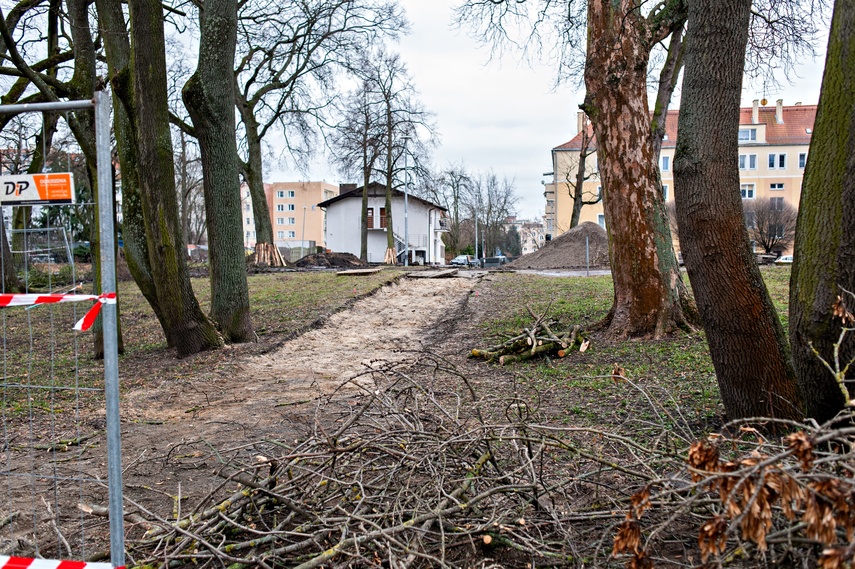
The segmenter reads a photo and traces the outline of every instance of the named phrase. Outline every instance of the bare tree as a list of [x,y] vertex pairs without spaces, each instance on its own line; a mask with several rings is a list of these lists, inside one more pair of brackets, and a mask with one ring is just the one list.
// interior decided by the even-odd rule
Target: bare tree
[[467,209],[471,212],[472,219],[476,220],[484,256],[490,256],[502,244],[506,220],[515,213],[515,208],[518,198],[513,180],[505,178],[500,179],[493,171],[475,177],[467,189],[466,202]]
[[766,199],[743,199],[742,203],[746,225],[750,237],[768,254],[782,251],[790,248],[794,242],[796,231],[797,209],[780,198],[773,197]]
[[340,112],[342,116],[331,137],[331,153],[341,172],[346,176],[358,175],[362,179],[361,234],[360,258],[367,262],[368,214],[368,191],[375,165],[380,153],[380,123],[379,108],[373,94],[370,81],[363,78],[359,87],[346,98]]
[[273,232],[263,186],[262,141],[274,128],[284,133],[287,150],[299,165],[312,153],[316,130],[311,121],[324,122],[335,97],[336,78],[341,70],[351,68],[372,43],[382,37],[394,37],[407,26],[398,3],[385,0],[314,0],[284,3],[267,0],[253,0],[240,5],[238,62],[235,72],[237,82],[236,103],[242,121],[246,159],[241,162],[242,173],[251,193],[257,239],[256,262],[278,266],[285,262],[273,244]]
[[453,255],[457,255],[463,247],[463,237],[462,216],[467,195],[470,193],[473,182],[472,177],[463,164],[451,164],[444,170],[434,177],[433,183],[428,184],[426,188],[426,197],[447,209],[449,216],[448,230],[443,236],[447,250]]
[[588,169],[588,158],[597,153],[592,144],[593,135],[589,130],[590,122],[586,114],[581,131],[581,147],[577,158],[568,162],[564,170],[555,173],[555,179],[567,184],[571,200],[573,205],[570,223],[569,227],[557,227],[558,232],[562,233],[567,230],[576,227],[579,223],[582,207],[586,205],[593,205],[602,201],[602,195],[599,191],[595,194],[584,190],[585,182],[591,178],[599,175],[598,171]]

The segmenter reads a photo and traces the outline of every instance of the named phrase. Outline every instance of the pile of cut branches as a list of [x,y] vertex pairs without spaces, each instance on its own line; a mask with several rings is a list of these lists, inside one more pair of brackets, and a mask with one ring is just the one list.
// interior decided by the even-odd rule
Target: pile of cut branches
[[502,365],[527,360],[542,355],[552,357],[563,358],[568,354],[578,345],[580,351],[586,351],[590,341],[579,325],[574,325],[571,329],[557,332],[552,329],[558,322],[547,317],[549,306],[539,317],[527,306],[528,311],[534,321],[531,325],[499,344],[483,349],[476,348],[471,350],[471,357],[486,359],[488,362],[497,361]]

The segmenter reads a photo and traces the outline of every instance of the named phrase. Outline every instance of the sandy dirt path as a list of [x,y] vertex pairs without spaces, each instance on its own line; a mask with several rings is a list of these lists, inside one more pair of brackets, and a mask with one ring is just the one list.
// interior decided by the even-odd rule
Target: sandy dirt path
[[322,327],[307,332],[265,355],[251,357],[232,367],[229,377],[206,375],[189,381],[131,393],[125,398],[126,406],[140,423],[182,425],[198,429],[203,425],[239,424],[243,429],[263,431],[282,419],[279,409],[292,410],[294,406],[334,392],[347,380],[357,375],[373,363],[400,361],[410,356],[405,351],[420,350],[441,339],[443,329],[459,315],[473,287],[473,280],[462,278],[430,279],[408,279],[404,278],[355,303],[351,308],[330,317]]

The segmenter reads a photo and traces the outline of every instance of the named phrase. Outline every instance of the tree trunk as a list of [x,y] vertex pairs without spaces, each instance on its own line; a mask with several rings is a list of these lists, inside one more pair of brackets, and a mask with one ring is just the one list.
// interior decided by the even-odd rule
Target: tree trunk
[[[71,94],[73,98],[84,100],[93,98],[97,79],[96,64],[96,50],[89,25],[88,0],[66,0],[74,51],[74,72],[69,84]],[[83,110],[75,112],[79,127],[74,134],[86,158],[86,166],[95,205],[94,210],[94,219],[99,220],[101,208],[107,208],[110,212],[114,212],[114,199],[103,205],[98,198],[97,181],[97,160],[95,152],[95,130],[94,111]],[[103,292],[101,282],[100,225],[97,221],[90,226],[89,237],[91,248],[93,281],[95,293]],[[92,328],[94,357],[102,360],[104,353],[102,319],[98,317]],[[120,321],[117,311],[118,352],[123,353],[123,337]]]
[[[128,33],[120,0],[96,0],[96,4],[113,92],[113,126],[122,177],[122,232],[124,257],[132,277],[155,314],[171,348],[172,342],[158,300],[149,262],[139,185],[139,175],[132,121],[126,109],[133,109],[133,87],[129,78],[130,46]],[[122,97],[128,101],[123,105]]]
[[740,95],[751,0],[723,0],[717,3],[690,3],[685,73],[675,163],[676,209],[682,248],[689,276],[704,326],[721,394],[729,420],[763,416],[798,420],[802,418],[800,395],[788,353],[784,331],[749,246],[739,191],[739,174],[737,161]]
[[[847,373],[848,390],[823,366],[814,350],[834,367],[834,347],[840,339],[841,321],[832,314],[832,303],[841,295],[850,312],[855,312],[855,298],[843,291],[855,292],[855,0],[837,0],[834,6],[822,86],[807,164],[805,170],[796,233],[796,241],[790,287],[790,336],[795,365],[809,415],[821,422],[832,418],[855,393],[855,369]],[[855,336],[850,331],[839,347],[839,360],[843,366],[855,359]]]
[[[360,248],[360,259],[364,262],[368,262],[368,228],[367,224],[368,220],[368,188],[370,181],[370,175],[371,167],[367,165],[367,158],[364,152],[363,183],[363,189],[361,198],[361,230],[360,237],[361,241]],[[379,211],[375,217],[379,218]]]
[[[576,174],[576,180],[571,197],[573,201],[573,207],[571,215],[570,230],[578,225],[580,220],[582,207],[586,203],[584,199],[584,183],[588,176],[586,175],[587,157],[591,152],[589,149],[591,141],[591,137],[588,133],[587,126],[583,125],[582,133],[581,148],[579,155],[579,162]],[[552,177],[557,178],[557,171]]]
[[147,246],[158,302],[162,309],[169,336],[180,357],[222,346],[222,341],[213,324],[202,312],[193,293],[186,264],[186,250],[182,240],[178,223],[172,144],[169,129],[162,5],[159,0],[135,0],[130,5],[132,49],[131,54],[131,67],[133,71],[135,132],[137,140],[141,204],[146,225]]
[[614,304],[607,319],[610,338],[659,338],[677,328],[690,326],[694,308],[680,274],[673,248],[665,204],[655,156],[646,89],[646,74],[650,50],[654,40],[633,3],[629,1],[591,0],[588,4],[589,39],[585,76],[587,92],[584,108],[592,122],[596,137],[605,216],[609,237],[610,260],[615,293]]
[[234,111],[235,95],[234,66],[237,26],[237,0],[207,0],[200,15],[201,35],[197,70],[184,86],[183,99],[192,119],[199,142],[202,165],[209,247],[209,261],[211,285],[211,313],[226,341],[238,343],[255,340],[250,314],[240,206],[240,187]]
[[[386,108],[386,176],[386,189],[385,198],[386,220],[387,242],[386,262],[390,264],[397,264],[397,252],[393,230],[392,197],[394,178],[393,147],[394,142],[393,137],[394,130],[393,125],[393,114],[391,110],[391,104],[390,97],[392,96],[387,94],[385,102]],[[407,240],[409,236],[404,235],[404,239]],[[409,259],[404,262],[409,265]],[[389,91],[391,94],[391,85]],[[408,242],[406,246],[408,250]]]
[[17,293],[21,291],[21,284],[17,276],[8,240],[5,223],[0,223],[0,247],[2,247],[0,263],[0,277],[2,277],[2,293],[7,294]]
[[254,115],[254,108],[240,96],[238,96],[238,107],[244,127],[247,146],[248,160],[244,167],[245,178],[250,192],[256,235],[256,247],[255,264],[282,267],[287,264],[275,245],[270,214],[264,189],[263,174],[262,146],[259,131],[259,125]]
[[683,40],[683,26],[671,33],[666,60],[660,72],[656,100],[652,120],[652,127],[654,151],[655,158],[658,164],[662,144],[666,130],[666,124],[668,112],[673,93],[677,84],[683,64],[683,58],[686,44]]

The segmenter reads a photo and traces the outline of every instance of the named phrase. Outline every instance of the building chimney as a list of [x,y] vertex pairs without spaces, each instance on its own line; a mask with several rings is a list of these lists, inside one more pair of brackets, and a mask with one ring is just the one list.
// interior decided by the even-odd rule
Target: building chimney
[[752,124],[759,124],[759,100],[753,100],[752,113]]
[[783,99],[778,99],[776,102],[776,106],[775,117],[778,124],[784,124],[783,113]]
[[586,116],[585,112],[581,110],[577,112],[577,134],[582,132],[585,127],[586,123]]

